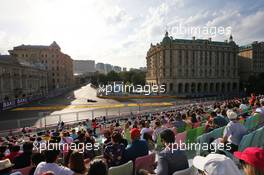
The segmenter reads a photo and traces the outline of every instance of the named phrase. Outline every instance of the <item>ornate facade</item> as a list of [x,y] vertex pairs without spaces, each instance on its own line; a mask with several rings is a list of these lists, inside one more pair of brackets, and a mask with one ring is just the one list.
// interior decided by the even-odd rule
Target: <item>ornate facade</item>
[[44,65],[48,73],[48,88],[49,90],[58,89],[62,89],[66,88],[73,87],[74,83],[73,68],[73,61],[70,56],[61,52],[61,49],[58,44],[54,41],[51,45],[47,46],[37,45],[21,45],[13,48],[13,50],[9,50],[10,55],[14,56],[15,57],[22,62],[25,61],[34,64],[40,64]]
[[191,95],[194,96],[213,95],[237,93],[239,89],[238,62],[238,48],[231,35],[228,41],[223,42],[213,41],[209,38],[208,40],[191,38],[191,40],[181,39],[174,39],[168,36],[168,32],[166,32],[165,36],[161,42],[151,46],[147,53],[147,68],[146,83],[148,84],[165,85],[167,93],[175,94],[181,96]]
[[254,75],[252,76],[256,76],[259,74],[264,72],[264,42],[259,42],[255,41],[253,43],[239,47],[239,59],[240,69],[239,74],[240,72],[241,79],[243,82],[248,80],[249,76]]
[[5,101],[11,101],[17,99],[21,99],[32,98],[46,95],[48,91],[47,87],[47,71],[44,70],[44,68],[38,65],[33,65],[25,62],[21,63],[15,58],[9,55],[0,55],[0,102]]

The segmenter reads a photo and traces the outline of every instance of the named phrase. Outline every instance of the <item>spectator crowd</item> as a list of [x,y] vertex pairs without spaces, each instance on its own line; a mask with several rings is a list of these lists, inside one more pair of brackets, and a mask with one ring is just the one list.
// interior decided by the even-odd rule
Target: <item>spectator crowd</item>
[[[109,122],[104,116],[104,120],[100,122],[96,119],[80,122],[76,127],[68,126],[61,121],[56,129],[44,130],[36,132],[23,130],[20,135],[10,135],[0,138],[0,175],[19,175],[27,173],[29,175],[108,175],[111,168],[123,165],[130,161],[134,163],[137,159],[151,154],[155,154],[155,161],[150,169],[134,169],[134,174],[143,175],[149,175],[153,174],[162,175],[172,175],[177,172],[191,169],[196,173],[208,175],[237,175],[241,174],[250,175],[264,175],[264,151],[263,147],[249,147],[240,152],[239,146],[243,137],[253,131],[248,129],[242,124],[254,115],[259,115],[259,122],[256,129],[263,127],[264,115],[264,100],[263,96],[257,96],[253,95],[247,98],[237,98],[209,104],[192,104],[170,110],[143,114],[133,115],[129,118],[118,120],[113,119]],[[224,127],[223,133],[220,138],[211,138],[210,143],[215,143],[222,144],[224,149],[216,152],[205,155],[196,155],[190,157],[187,150],[183,150],[179,148],[174,148],[177,134],[196,128],[204,126],[204,133],[208,133],[218,128]],[[71,149],[74,144],[79,146]],[[235,159],[229,158],[231,154]]]

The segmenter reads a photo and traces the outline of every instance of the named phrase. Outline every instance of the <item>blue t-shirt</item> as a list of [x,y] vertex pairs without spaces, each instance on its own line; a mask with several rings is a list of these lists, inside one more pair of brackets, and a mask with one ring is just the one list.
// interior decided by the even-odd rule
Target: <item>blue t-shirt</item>
[[134,140],[131,145],[128,146],[125,151],[124,157],[125,161],[128,161],[133,160],[133,161],[138,157],[139,157],[143,156],[148,155],[148,145],[146,141],[144,140]]

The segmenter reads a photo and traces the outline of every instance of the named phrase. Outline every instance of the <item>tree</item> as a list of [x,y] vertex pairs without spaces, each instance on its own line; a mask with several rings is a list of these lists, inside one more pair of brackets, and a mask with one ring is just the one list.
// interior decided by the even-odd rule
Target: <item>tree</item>
[[119,81],[121,81],[125,83],[126,84],[143,85],[145,84],[146,72],[138,70],[131,70],[133,71],[122,72],[118,73],[114,71],[110,71],[107,75],[98,73],[98,72],[94,74],[91,78],[91,83],[96,86],[97,86],[100,84],[106,84],[110,82]]

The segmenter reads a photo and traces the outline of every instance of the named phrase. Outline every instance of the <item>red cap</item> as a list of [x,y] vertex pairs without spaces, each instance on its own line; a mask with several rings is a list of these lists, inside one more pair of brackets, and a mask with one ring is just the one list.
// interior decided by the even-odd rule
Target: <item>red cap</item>
[[132,141],[133,140],[137,137],[140,137],[140,130],[137,128],[132,128],[134,129],[131,129],[130,134],[131,136]]
[[234,152],[234,156],[241,160],[242,160],[256,168],[264,172],[264,149],[263,149],[256,147],[248,147],[242,152],[236,151],[238,152]]

